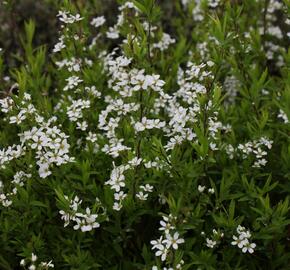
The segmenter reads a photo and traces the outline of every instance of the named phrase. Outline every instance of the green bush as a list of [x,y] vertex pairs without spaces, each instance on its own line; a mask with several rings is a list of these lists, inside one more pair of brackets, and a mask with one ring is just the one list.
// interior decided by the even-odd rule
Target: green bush
[[[0,269],[92,269],[119,270],[235,269],[239,270],[262,269],[288,270],[290,263],[290,227],[289,202],[290,180],[290,89],[289,12],[289,2],[272,0],[241,1],[219,0],[193,0],[159,1],[155,0],[117,1],[65,1],[20,1],[26,9],[23,13],[24,24],[18,16],[10,18],[10,27],[1,27],[0,37],[13,36],[11,40],[4,38],[0,52],[0,241]],[[17,13],[20,7],[15,1],[3,1],[1,12],[4,17]]]

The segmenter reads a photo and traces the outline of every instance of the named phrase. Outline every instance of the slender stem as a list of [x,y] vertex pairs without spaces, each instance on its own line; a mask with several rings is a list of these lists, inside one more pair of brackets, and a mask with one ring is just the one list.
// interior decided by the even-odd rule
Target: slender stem
[[[139,182],[139,177],[138,172],[140,165],[139,165],[135,167],[135,181],[133,181],[132,189],[133,199],[135,199],[136,190],[138,186]],[[140,89],[139,99],[140,107],[140,112],[139,119],[140,123],[142,121],[144,109],[143,104],[143,89]],[[142,138],[140,134],[138,138],[137,137],[137,141],[136,152],[137,158],[138,160],[141,156],[141,146]]]
[[172,169],[178,176],[179,177],[181,178],[181,176],[179,172],[175,169],[171,162],[166,155],[167,154],[164,154],[162,150],[160,150],[153,148],[154,151],[160,154],[161,154],[161,155],[164,160]]
[[204,136],[206,136],[207,132],[207,112],[206,106],[208,103],[210,96],[211,93],[214,86],[215,81],[217,80],[217,76],[221,67],[221,63],[216,70],[214,76],[214,77],[209,86],[206,90],[206,94],[207,98],[206,103],[204,106],[203,117],[203,122]]
[[[151,17],[150,19],[153,10],[154,4],[154,0],[153,3],[150,9],[150,13],[148,16],[148,26],[147,45],[147,51],[148,49],[147,55],[151,68],[152,66],[152,60],[150,52],[151,50]],[[145,113],[143,101],[143,91],[144,91],[141,87],[139,97],[140,110],[139,119],[140,123]],[[135,198],[136,190],[139,184],[139,178],[138,171],[140,167],[141,166],[136,166],[135,171],[135,175],[136,181],[134,181],[132,189],[133,195],[134,200]],[[138,160],[141,156],[141,150],[142,136],[140,135],[137,139],[136,153]]]
[[[246,84],[246,87],[249,98],[249,100],[251,103],[253,109],[257,117],[258,119],[259,117],[259,112],[250,90],[249,91],[250,85]],[[238,65],[241,71],[245,82],[246,82],[250,81],[249,77],[244,66],[241,61]]]
[[[148,18],[148,26],[147,43],[147,47],[148,53],[147,51],[148,60],[150,64],[151,68],[152,66],[151,49],[151,27],[152,25],[151,18]],[[155,2],[154,0],[150,9],[150,16],[151,16],[154,6]]]
[[[143,116],[144,112],[143,99],[143,91],[144,90],[140,89],[139,99],[140,107],[140,111],[139,120],[141,123]],[[137,146],[137,153],[136,153],[138,158],[140,158],[141,154],[141,142],[142,138],[141,135],[138,139]]]
[[269,3],[270,0],[265,0],[264,3],[263,21],[263,36],[262,43],[265,50],[265,36],[267,32],[267,15]]

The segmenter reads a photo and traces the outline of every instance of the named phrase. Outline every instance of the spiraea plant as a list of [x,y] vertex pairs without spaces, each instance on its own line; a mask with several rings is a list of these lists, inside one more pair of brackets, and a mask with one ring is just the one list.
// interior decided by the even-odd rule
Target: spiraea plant
[[[167,1],[147,0],[117,1],[42,1],[59,12],[51,15],[58,20],[54,32],[57,36],[46,38],[57,42],[36,47],[38,24],[28,18],[17,40],[22,51],[13,52],[0,48],[0,236],[1,242],[0,269],[63,269],[146,270],[235,269],[239,270],[268,269],[287,270],[290,264],[290,208],[289,203],[290,181],[290,52],[288,48],[290,35],[289,2],[276,0],[185,0]],[[2,6],[9,5],[10,12],[17,2],[3,1]]]

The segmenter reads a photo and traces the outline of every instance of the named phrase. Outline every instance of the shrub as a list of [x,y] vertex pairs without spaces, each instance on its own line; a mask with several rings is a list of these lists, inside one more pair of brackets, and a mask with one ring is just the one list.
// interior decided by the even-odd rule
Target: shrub
[[[39,46],[39,26],[29,19],[24,26],[24,33],[17,33],[22,49],[16,54],[17,65],[9,65],[9,58],[15,59],[7,49],[0,51],[8,61],[0,59],[1,86],[0,113],[0,200],[1,204],[0,233],[1,240],[0,269],[122,269],[127,270],[134,269],[288,269],[290,258],[289,244],[290,138],[290,82],[289,71],[290,55],[287,45],[289,37],[289,3],[275,0],[239,1],[213,0],[203,1],[193,0],[169,1],[138,0],[130,2],[64,1],[42,3],[57,9],[58,29],[47,29],[58,33],[56,44],[50,48],[49,44]],[[55,39],[48,34],[46,41]]]

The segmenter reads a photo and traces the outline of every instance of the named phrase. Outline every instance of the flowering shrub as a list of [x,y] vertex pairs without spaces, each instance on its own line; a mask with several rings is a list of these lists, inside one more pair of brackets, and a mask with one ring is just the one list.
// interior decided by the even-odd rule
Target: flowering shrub
[[107,14],[102,14],[98,1],[62,1],[58,6],[58,40],[50,50],[45,46],[35,47],[33,41],[37,36],[36,26],[32,20],[25,23],[25,32],[20,39],[24,51],[16,56],[20,64],[16,67],[5,66],[3,55],[9,53],[0,49],[0,205],[1,269],[138,269],[158,270],[197,269],[288,269],[290,258],[290,209],[289,205],[290,177],[290,79],[289,75],[290,53],[287,47],[290,35],[289,2],[272,0],[239,1],[221,0],[184,0],[178,1],[133,0],[113,2],[111,12],[118,15],[115,21]]

